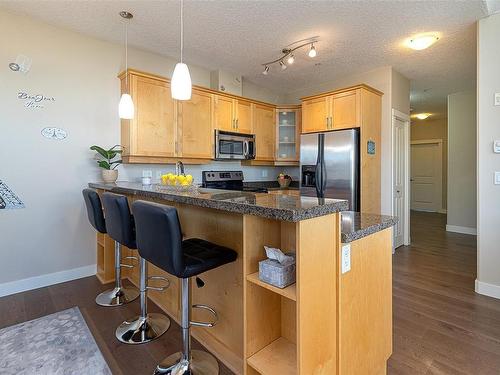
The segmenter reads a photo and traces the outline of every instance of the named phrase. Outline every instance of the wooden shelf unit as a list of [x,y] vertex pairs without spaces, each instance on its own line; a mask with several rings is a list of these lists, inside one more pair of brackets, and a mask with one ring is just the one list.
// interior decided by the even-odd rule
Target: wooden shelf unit
[[259,278],[259,272],[254,273],[247,276],[247,280],[255,284],[274,292],[280,295],[293,301],[296,301],[296,284],[289,285],[288,287],[282,288],[276,287],[272,285],[262,281]]
[[276,340],[255,354],[247,360],[248,365],[250,366],[260,374],[265,375],[285,374],[290,375],[297,374],[296,359],[296,345],[281,336],[280,338]]

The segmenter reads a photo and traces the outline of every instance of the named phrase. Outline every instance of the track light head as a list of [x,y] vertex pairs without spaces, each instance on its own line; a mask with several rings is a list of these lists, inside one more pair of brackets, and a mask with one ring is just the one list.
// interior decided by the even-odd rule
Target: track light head
[[265,66],[264,71],[261,73],[264,75],[268,75],[269,71],[269,66]]
[[316,57],[317,53],[317,52],[313,43],[311,45],[310,51],[309,49],[308,55],[311,59],[312,58]]
[[286,70],[287,69],[287,65],[281,60],[279,63],[281,67],[282,70]]
[[287,63],[290,65],[294,63],[295,59],[294,55],[292,54],[290,54],[287,59]]

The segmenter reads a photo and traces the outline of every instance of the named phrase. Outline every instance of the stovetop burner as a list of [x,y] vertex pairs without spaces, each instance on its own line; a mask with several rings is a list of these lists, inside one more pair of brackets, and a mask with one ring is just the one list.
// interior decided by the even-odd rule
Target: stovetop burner
[[249,192],[266,193],[269,191],[265,188],[261,187],[245,187],[243,182],[244,180],[243,171],[202,171],[202,187],[205,188],[232,190],[242,191]]

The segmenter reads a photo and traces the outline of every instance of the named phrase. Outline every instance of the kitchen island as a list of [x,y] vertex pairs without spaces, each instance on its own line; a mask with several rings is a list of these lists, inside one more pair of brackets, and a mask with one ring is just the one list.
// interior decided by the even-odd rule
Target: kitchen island
[[[201,189],[179,192],[157,185],[145,187],[137,183],[119,183],[115,184],[89,183],[90,188],[127,195],[131,201],[141,198],[177,207],[184,236],[201,238],[234,249],[238,254],[238,261],[200,275],[205,284],[202,289],[192,285],[193,303],[208,304],[219,313],[219,323],[211,329],[193,327],[192,335],[237,374],[325,374],[385,374],[387,360],[392,352],[392,271],[391,262],[393,217],[346,212],[341,214],[348,206],[345,200],[321,199],[301,196]],[[258,277],[258,262],[266,258],[263,245],[297,253],[297,282],[283,289],[261,282]],[[150,264],[150,274],[169,277],[172,285],[163,293],[151,291],[150,298],[175,320],[179,321],[179,286],[176,280]],[[97,252],[98,276],[102,282],[111,282],[114,276],[113,241],[105,235],[97,234]],[[123,274],[137,285],[139,273],[136,267]],[[193,311],[194,319],[207,319],[197,311]],[[124,255],[134,255],[135,251],[125,249]]]

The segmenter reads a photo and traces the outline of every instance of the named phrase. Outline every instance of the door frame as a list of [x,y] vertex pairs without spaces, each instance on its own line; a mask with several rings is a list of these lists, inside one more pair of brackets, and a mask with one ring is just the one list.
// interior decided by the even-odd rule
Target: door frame
[[438,144],[439,160],[440,160],[439,167],[439,187],[440,195],[438,207],[436,211],[438,213],[443,213],[443,189],[442,191],[443,183],[443,169],[442,165],[443,161],[443,139],[427,139],[423,140],[419,140],[411,141],[411,145],[426,144]]
[[[403,246],[409,246],[411,241],[410,236],[410,116],[395,109],[392,109],[391,130],[391,155],[392,159],[391,182],[391,213],[394,217],[395,203],[394,205],[395,197],[395,186],[394,188],[395,181],[394,176],[396,167],[395,162],[396,158],[394,157],[395,143],[394,134],[395,122],[398,120],[404,123],[404,136],[405,140],[403,150],[403,155],[405,160],[404,167],[404,176],[405,186],[403,187],[404,191],[403,218],[404,218],[403,233]],[[393,253],[395,249],[393,240]]]

